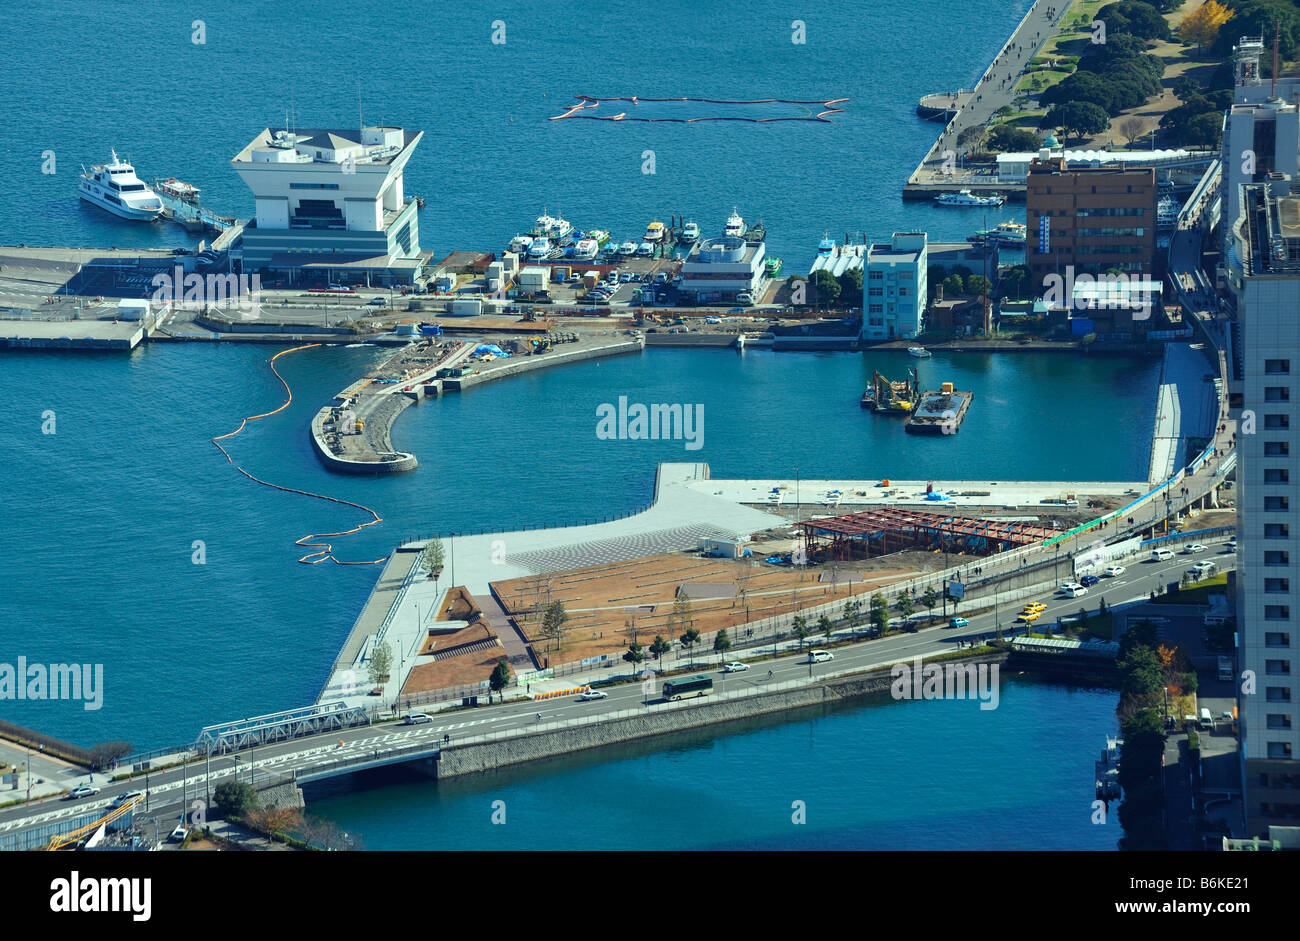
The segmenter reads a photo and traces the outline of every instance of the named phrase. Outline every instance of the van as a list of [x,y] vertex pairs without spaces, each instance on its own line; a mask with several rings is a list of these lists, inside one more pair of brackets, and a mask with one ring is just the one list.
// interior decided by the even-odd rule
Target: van
[[408,725],[414,725],[428,723],[433,721],[432,717],[423,713],[408,713],[403,722]]
[[1203,707],[1200,712],[1199,727],[1203,730],[1214,730],[1214,720],[1208,707]]
[[1088,588],[1082,585],[1066,585],[1061,589],[1065,596],[1071,598],[1076,598],[1088,594]]
[[834,659],[833,654],[825,650],[815,649],[809,651],[807,663],[816,663],[829,661]]
[[1151,561],[1166,561],[1172,558],[1174,554],[1172,550],[1164,548],[1152,550],[1150,558]]

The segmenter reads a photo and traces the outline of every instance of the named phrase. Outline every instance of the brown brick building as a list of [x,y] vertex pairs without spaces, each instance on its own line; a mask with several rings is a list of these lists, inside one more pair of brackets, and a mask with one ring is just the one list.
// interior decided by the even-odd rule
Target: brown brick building
[[1157,186],[1154,168],[1110,167],[1067,168],[1062,158],[1031,161],[1027,181],[1027,234],[1026,257],[1033,289],[1041,295],[1045,277],[1055,273],[1066,279],[1068,266],[1073,266],[1074,273],[1102,274],[1114,268],[1135,276],[1152,276],[1155,262]]

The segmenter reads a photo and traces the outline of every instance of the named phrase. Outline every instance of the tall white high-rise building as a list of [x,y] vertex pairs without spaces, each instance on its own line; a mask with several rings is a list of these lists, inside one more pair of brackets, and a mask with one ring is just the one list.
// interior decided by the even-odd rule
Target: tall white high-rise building
[[1229,286],[1235,294],[1239,334],[1237,357],[1241,402],[1237,438],[1237,531],[1239,539],[1236,580],[1239,669],[1248,673],[1238,692],[1246,819],[1249,835],[1267,836],[1268,825],[1300,826],[1300,607],[1300,519],[1290,505],[1299,478],[1300,437],[1295,402],[1300,400],[1300,189],[1284,173],[1272,173],[1268,182],[1242,185],[1239,194],[1240,213],[1230,229],[1225,265]]

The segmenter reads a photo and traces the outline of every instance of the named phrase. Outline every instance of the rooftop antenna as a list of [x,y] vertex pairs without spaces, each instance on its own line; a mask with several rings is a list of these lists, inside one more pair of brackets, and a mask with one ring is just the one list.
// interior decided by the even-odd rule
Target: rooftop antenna
[[1273,46],[1273,52],[1272,75],[1270,97],[1276,97],[1276,83],[1278,74],[1279,62],[1280,18],[1275,25],[1275,36]]

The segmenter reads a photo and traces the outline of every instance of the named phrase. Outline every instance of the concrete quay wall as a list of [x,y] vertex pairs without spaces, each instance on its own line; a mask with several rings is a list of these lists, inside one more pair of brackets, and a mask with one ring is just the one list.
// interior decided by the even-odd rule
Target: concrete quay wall
[[[683,708],[655,707],[641,714],[550,731],[462,745],[452,744],[442,747],[436,770],[437,778],[450,778],[685,730],[729,723],[772,714],[813,708],[857,697],[888,693],[890,685],[890,667],[886,667],[859,674],[836,677],[790,689],[731,698],[711,698],[689,701]],[[1001,653],[971,658],[986,663],[1001,663],[1008,655]]]
[[[328,469],[341,473],[357,475],[381,475],[403,473],[415,470],[419,461],[413,454],[402,452],[397,459],[386,461],[358,461],[335,455],[324,441],[324,424],[332,406],[325,406],[313,417],[309,431],[314,450]],[[389,435],[392,423],[403,410],[417,400],[409,395],[387,395],[366,417],[365,435],[375,450],[392,451]]]
[[499,364],[473,375],[445,378],[442,383],[445,390],[461,391],[486,382],[552,366],[571,363],[608,356],[642,351],[645,342],[640,337],[600,346],[561,351],[555,351],[542,354],[495,361]]

